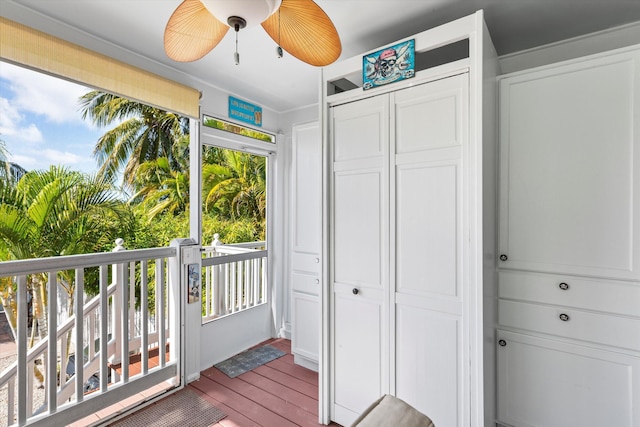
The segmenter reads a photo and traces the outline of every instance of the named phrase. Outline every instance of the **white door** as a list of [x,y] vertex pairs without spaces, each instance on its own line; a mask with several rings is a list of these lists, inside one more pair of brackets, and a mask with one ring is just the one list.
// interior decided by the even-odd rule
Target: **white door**
[[508,77],[500,81],[500,149],[501,153],[500,212],[500,267],[533,271],[636,280],[640,278],[640,185],[640,84],[640,50],[556,65]]
[[291,284],[291,343],[294,362],[318,372],[318,366],[320,343],[320,323],[321,315],[320,308],[322,233],[322,142],[319,122],[293,126],[291,192],[292,196],[290,213],[291,223],[291,270],[290,274]]
[[394,93],[392,145],[395,145],[395,218],[395,313],[395,394],[429,416],[437,426],[462,426],[463,405],[468,404],[468,361],[466,317],[464,313],[465,282],[463,264],[466,231],[464,226],[465,214],[463,153],[467,150],[468,78],[463,74]]
[[640,358],[606,350],[505,331],[498,331],[499,346],[497,353],[498,379],[498,415],[500,420],[511,425],[556,427],[577,426],[598,426],[637,427],[640,402],[638,398],[640,379]]
[[389,267],[388,128],[388,96],[380,96],[331,108],[333,145],[331,154],[333,178],[332,217],[330,225],[332,243],[330,278],[333,314],[332,333],[332,419],[342,425],[350,425],[364,409],[383,394],[389,393],[389,352],[388,329]]
[[468,229],[465,197],[464,153],[468,151],[468,76],[464,74],[332,108],[333,176],[332,272],[333,276],[333,350],[334,420],[346,426],[371,403],[385,393],[396,395],[433,419],[436,425],[459,426],[468,423],[469,389],[468,319],[465,315],[464,297],[469,294],[464,276]]
[[[223,148],[231,151],[247,153],[256,158],[264,157],[266,172],[265,176],[267,197],[266,247],[269,252],[266,268],[261,275],[267,279],[266,290],[253,289],[249,292],[246,287],[240,285],[243,281],[234,279],[235,275],[225,273],[223,268],[223,277],[232,279],[220,281],[226,285],[218,290],[224,296],[221,314],[212,320],[206,319],[195,333],[200,333],[200,362],[201,370],[220,362],[274,336],[276,328],[280,326],[274,320],[280,318],[279,313],[282,309],[274,295],[282,290],[272,288],[273,278],[277,274],[272,254],[273,240],[275,225],[271,213],[276,202],[273,189],[275,178],[276,146],[271,143],[255,140],[251,138],[201,126],[201,139],[203,146]],[[240,263],[229,265],[229,271],[236,271],[237,277],[252,277],[252,274],[239,274]],[[247,310],[248,299],[242,297],[255,293],[259,294],[253,297],[256,304]],[[189,310],[201,312],[200,303],[190,305]],[[203,246],[211,243],[204,240]],[[222,243],[227,243],[221,235]]]

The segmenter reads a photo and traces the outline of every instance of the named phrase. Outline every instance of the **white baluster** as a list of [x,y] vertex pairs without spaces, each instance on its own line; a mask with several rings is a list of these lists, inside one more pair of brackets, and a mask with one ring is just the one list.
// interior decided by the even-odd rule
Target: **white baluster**
[[[111,317],[112,323],[112,338],[115,342],[115,347],[114,352],[109,359],[112,364],[121,363],[122,341],[123,337],[122,328],[121,312],[123,308],[122,293],[121,289],[127,286],[124,279],[124,269],[122,264],[114,264],[112,267],[112,279],[117,285],[118,290],[113,294],[112,301],[112,313]],[[116,247],[111,252],[118,252],[126,250],[124,246],[124,241],[121,237],[115,240]],[[107,331],[101,331],[101,342],[107,339]],[[106,285],[104,291],[106,294]]]

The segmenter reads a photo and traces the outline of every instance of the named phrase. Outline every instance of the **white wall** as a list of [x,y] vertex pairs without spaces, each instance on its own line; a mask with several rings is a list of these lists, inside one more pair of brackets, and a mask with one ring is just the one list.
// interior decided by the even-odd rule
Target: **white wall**
[[585,35],[507,55],[499,57],[502,73],[506,74],[531,68],[551,64],[557,62],[581,57],[633,45],[640,44],[640,22],[637,22]]

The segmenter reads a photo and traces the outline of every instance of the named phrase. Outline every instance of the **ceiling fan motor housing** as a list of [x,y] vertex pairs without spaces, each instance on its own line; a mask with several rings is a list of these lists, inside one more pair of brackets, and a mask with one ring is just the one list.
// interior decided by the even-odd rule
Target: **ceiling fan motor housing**
[[239,29],[259,25],[275,12],[280,7],[282,0],[201,0],[204,5],[219,21],[228,23],[230,27],[235,29],[235,25],[240,23],[235,18],[239,18],[244,21],[245,25],[239,27]]

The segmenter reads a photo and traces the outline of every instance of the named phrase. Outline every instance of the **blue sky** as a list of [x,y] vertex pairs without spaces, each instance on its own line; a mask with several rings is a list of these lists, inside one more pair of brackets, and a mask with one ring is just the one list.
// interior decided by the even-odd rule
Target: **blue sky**
[[82,121],[78,98],[92,89],[7,63],[0,61],[0,137],[6,144],[9,154],[8,159],[29,170],[40,169],[48,169],[50,165],[65,165],[71,169],[93,174],[98,168],[97,164],[91,153],[98,139],[106,130],[94,128],[89,121]]

